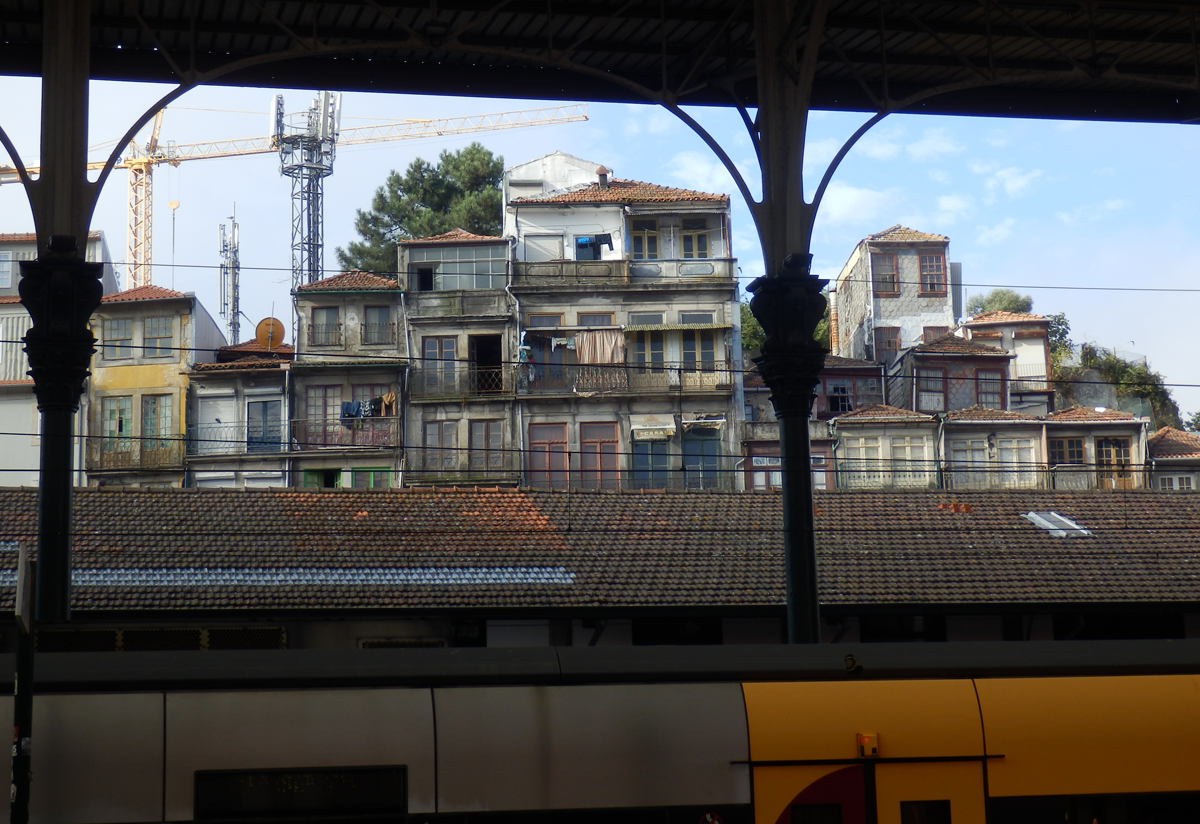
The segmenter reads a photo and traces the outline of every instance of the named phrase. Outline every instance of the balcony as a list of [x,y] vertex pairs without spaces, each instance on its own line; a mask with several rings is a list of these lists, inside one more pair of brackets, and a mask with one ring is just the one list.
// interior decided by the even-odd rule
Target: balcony
[[330,324],[313,324],[308,326],[307,341],[310,346],[319,347],[342,346],[342,324],[339,322]]
[[582,365],[529,364],[521,367],[523,371],[518,377],[517,386],[519,394],[579,394],[620,392],[625,393],[718,391],[732,389],[732,372],[721,362],[708,366],[683,368],[675,366]]
[[477,367],[464,364],[448,363],[441,368],[429,368],[413,369],[410,374],[410,397],[415,400],[457,398],[493,395],[512,395],[517,382],[517,368],[510,366]]
[[188,457],[282,452],[288,450],[284,436],[285,429],[282,423],[266,424],[235,424],[202,424],[189,426],[186,447]]
[[624,285],[632,283],[732,281],[736,276],[736,264],[733,259],[710,259],[662,260],[543,261],[533,262],[523,261],[514,263],[514,285],[521,286],[575,285]]
[[406,456],[408,467],[405,480],[408,485],[476,485],[519,484],[521,479],[521,462],[519,453],[512,450],[469,450],[429,448],[407,449]]
[[183,467],[184,440],[180,438],[136,440],[131,438],[101,438],[93,437],[87,439],[86,462],[86,471],[131,471],[176,469]]
[[292,446],[295,450],[302,451],[336,448],[396,448],[404,445],[399,417],[374,417],[370,418],[324,419],[299,419],[291,421]]
[[1039,489],[1048,490],[1113,490],[1150,487],[1149,470],[1144,466],[1078,465],[1013,464],[994,462],[963,463],[928,461],[884,461],[873,459],[850,460],[842,458],[834,462],[830,472],[837,489],[896,489],[929,488],[964,491]]
[[397,341],[397,328],[394,322],[387,323],[362,324],[360,328],[361,346],[377,346],[394,345]]

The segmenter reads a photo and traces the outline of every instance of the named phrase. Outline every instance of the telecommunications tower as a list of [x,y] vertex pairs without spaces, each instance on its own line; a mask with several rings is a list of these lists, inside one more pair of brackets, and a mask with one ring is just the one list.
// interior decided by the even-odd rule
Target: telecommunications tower
[[227,321],[229,332],[229,341],[232,346],[240,343],[240,280],[239,233],[235,206],[234,215],[230,218],[232,225],[228,234],[224,222],[219,227],[219,245],[221,257],[220,272],[220,313]]
[[275,95],[273,131],[281,162],[280,173],[292,179],[292,289],[323,278],[323,179],[332,174],[336,143],[340,129],[340,94],[321,91],[307,111],[294,115],[285,114],[282,95]]

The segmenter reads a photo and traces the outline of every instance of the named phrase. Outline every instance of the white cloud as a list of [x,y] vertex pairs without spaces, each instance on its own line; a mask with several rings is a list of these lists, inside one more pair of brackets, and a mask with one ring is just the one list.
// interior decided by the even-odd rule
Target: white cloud
[[1069,212],[1058,212],[1056,216],[1066,224],[1075,224],[1086,221],[1091,222],[1097,221],[1112,213],[1120,210],[1129,205],[1128,201],[1120,199],[1110,199],[1100,202],[1087,204]]
[[889,136],[881,135],[867,135],[856,144],[854,151],[859,152],[869,158],[879,160],[890,160],[899,155],[902,147]]
[[958,218],[970,216],[974,210],[972,199],[964,195],[951,194],[938,197],[936,202],[938,211],[933,219],[942,225],[949,225],[954,223]]
[[993,245],[1002,242],[1011,236],[1013,228],[1016,222],[1014,218],[1010,217],[1005,219],[1000,223],[993,227],[981,226],[977,227],[977,242],[982,245]]
[[984,141],[987,145],[998,148],[1008,145],[1009,139],[1006,133],[1001,130],[997,129],[992,131],[988,137],[984,138]]
[[971,160],[968,165],[969,170],[976,174],[989,174],[999,168],[997,163],[990,161]]
[[965,147],[955,142],[946,129],[940,128],[926,129],[921,138],[905,147],[911,158],[919,162],[930,161],[948,154],[956,154],[963,151]]
[[702,191],[721,193],[735,193],[736,185],[732,176],[724,166],[715,156],[695,151],[686,151],[676,154],[666,165],[666,169],[672,178],[685,187]]
[[665,134],[671,131],[675,125],[677,119],[669,112],[659,107],[650,107],[643,105],[629,105],[625,108],[631,113],[624,123],[624,132],[626,136],[635,136],[643,133],[656,134]]
[[938,170],[932,169],[927,172],[930,180],[940,183],[950,183],[950,176],[944,170]]
[[1001,187],[1010,198],[1014,198],[1025,192],[1033,181],[1042,176],[1043,172],[1039,169],[1023,171],[1017,167],[1008,167],[995,172],[994,176],[988,180],[986,186],[990,193]]
[[880,191],[857,187],[835,180],[827,189],[820,207],[819,220],[834,225],[842,224],[873,223],[882,215],[889,212],[894,212],[897,199],[897,189]]
[[825,138],[820,140],[806,141],[804,149],[804,164],[806,172],[818,171],[822,173],[840,149],[841,143],[835,138]]

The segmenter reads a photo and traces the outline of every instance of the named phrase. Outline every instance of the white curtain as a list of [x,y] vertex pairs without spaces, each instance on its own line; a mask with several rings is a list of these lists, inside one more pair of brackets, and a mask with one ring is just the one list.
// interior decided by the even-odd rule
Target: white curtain
[[575,336],[577,359],[580,364],[625,364],[624,335],[620,330],[594,330],[577,332]]

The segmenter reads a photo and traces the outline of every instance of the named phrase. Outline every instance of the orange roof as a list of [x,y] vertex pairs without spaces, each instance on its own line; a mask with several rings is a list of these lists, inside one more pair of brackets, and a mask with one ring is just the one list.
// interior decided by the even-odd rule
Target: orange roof
[[33,386],[35,382],[31,379],[25,379],[21,380],[0,380],[0,386],[4,387],[21,386]]
[[400,245],[408,245],[422,243],[452,243],[475,242],[503,242],[505,238],[498,236],[490,236],[474,234],[461,228],[457,228],[442,234],[421,238],[415,238],[398,241]]
[[948,236],[920,232],[897,224],[887,229],[867,236],[865,240],[875,242],[945,242],[949,240]]
[[[37,237],[35,233],[0,233],[0,243],[5,243],[36,242]],[[97,230],[89,231],[89,240],[99,239],[102,233]]]
[[992,324],[1037,321],[1045,322],[1047,319],[1043,316],[1035,314],[1010,312],[1001,310],[996,310],[975,315],[967,321],[967,325]]
[[894,407],[884,404],[871,404],[836,417],[834,420],[859,419],[888,419],[895,418],[932,420],[931,416],[909,410]]
[[101,303],[125,302],[181,298],[187,297],[184,293],[151,284],[104,296]]
[[226,362],[208,363],[195,363],[192,371],[231,371],[261,369],[279,369],[285,360],[291,360],[290,356],[282,359],[251,356]]
[[312,283],[302,285],[295,291],[302,292],[335,291],[356,291],[399,290],[400,286],[397,280],[383,277],[359,270],[353,270]]
[[13,304],[20,303],[20,295],[0,295],[0,304]]
[[598,183],[587,184],[577,188],[558,190],[544,194],[512,199],[511,203],[609,203],[618,204],[642,202],[683,202],[698,201],[728,203],[729,195],[709,193],[637,181],[613,179],[605,188]]
[[924,354],[953,354],[1012,357],[1006,350],[999,348],[959,338],[951,334],[927,343],[923,343],[915,347],[913,351]]
[[1075,406],[1053,413],[1043,419],[1050,422],[1061,421],[1133,421],[1138,419],[1130,413],[1102,407],[1090,407]]
[[945,417],[947,421],[1036,421],[1040,419],[1036,416],[979,406],[972,407],[956,410],[946,413]]
[[1153,458],[1200,458],[1200,436],[1169,427],[1163,427],[1152,435],[1148,441],[1148,447],[1149,455]]
[[243,360],[267,359],[274,358],[284,360],[292,360],[295,354],[294,347],[289,344],[282,343],[269,350],[253,339],[239,344],[222,347],[217,352],[218,361],[224,363]]
[[831,354],[827,354],[824,363],[824,368],[877,368],[881,366],[878,362],[839,357]]

